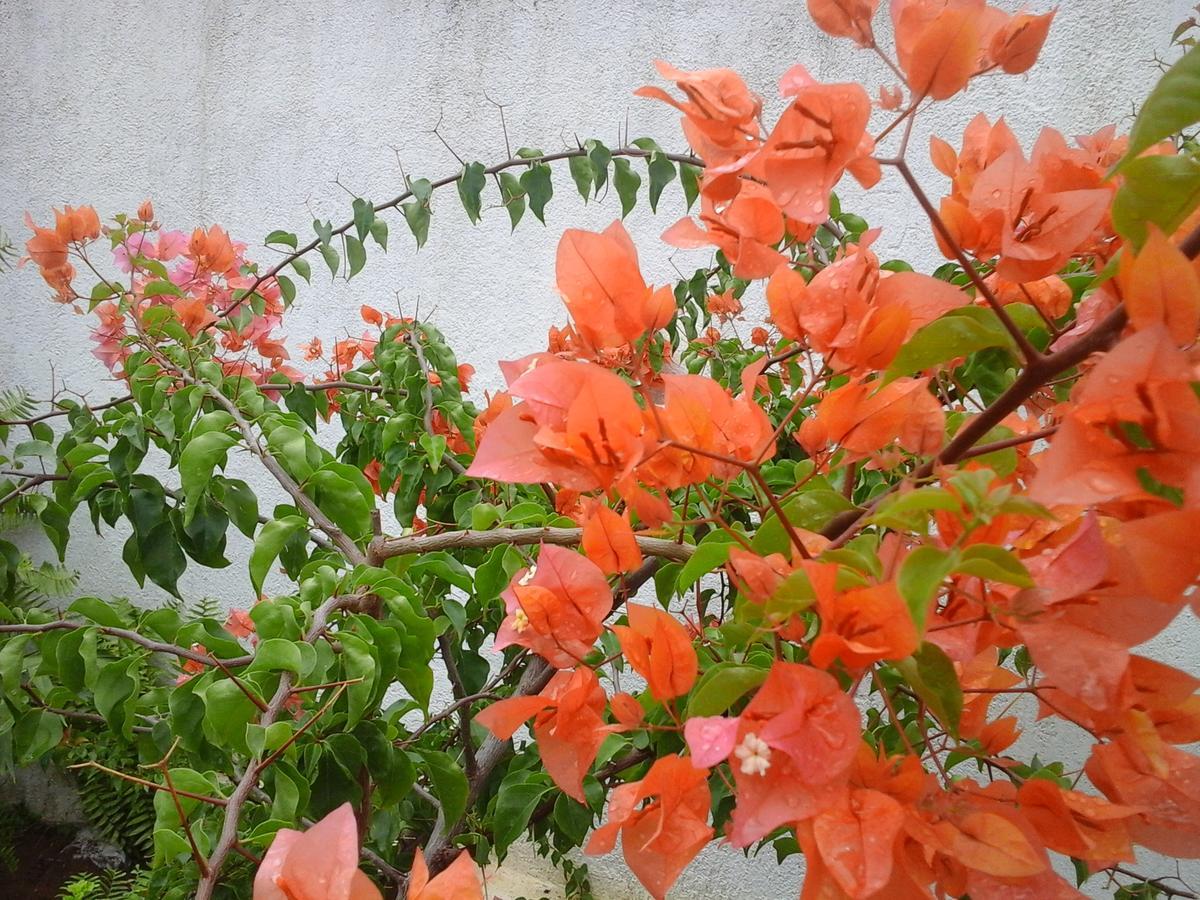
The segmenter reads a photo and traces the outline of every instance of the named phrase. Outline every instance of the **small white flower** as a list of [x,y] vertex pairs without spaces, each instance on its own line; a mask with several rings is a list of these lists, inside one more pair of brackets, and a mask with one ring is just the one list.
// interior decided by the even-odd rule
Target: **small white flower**
[[519,586],[526,586],[531,583],[536,573],[536,564],[532,564],[523,576],[518,581]]
[[748,732],[734,751],[735,755],[741,762],[741,773],[749,775],[763,775],[770,767],[770,761],[771,751],[769,746],[753,732]]
[[514,615],[513,629],[519,634],[525,631],[530,626],[530,621],[527,615],[523,609],[518,609]]

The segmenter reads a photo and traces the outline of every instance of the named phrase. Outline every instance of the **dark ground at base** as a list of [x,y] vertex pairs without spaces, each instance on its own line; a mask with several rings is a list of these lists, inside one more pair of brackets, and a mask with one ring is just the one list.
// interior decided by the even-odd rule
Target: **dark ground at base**
[[37,823],[27,823],[10,839],[17,865],[14,872],[0,861],[0,900],[55,900],[63,884],[74,874],[101,872],[100,867],[79,853],[79,848],[75,843],[76,835],[73,829],[45,825]]

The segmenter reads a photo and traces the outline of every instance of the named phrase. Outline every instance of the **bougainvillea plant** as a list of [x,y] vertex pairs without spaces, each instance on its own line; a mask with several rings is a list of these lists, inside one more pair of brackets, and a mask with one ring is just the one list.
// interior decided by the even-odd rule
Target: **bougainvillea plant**
[[[172,231],[145,205],[104,225],[91,207],[65,208],[25,246],[58,300],[93,313],[95,352],[127,392],[98,406],[59,396],[48,411],[4,422],[5,506],[38,519],[61,554],[81,507],[98,528],[126,527],[122,564],[173,594],[186,566],[224,567],[230,525],[252,540],[248,597],[280,566],[291,587],[216,618],[185,600],[153,610],[81,596],[59,612],[21,601],[13,587],[29,562],[2,544],[0,759],[8,766],[52,756],[98,730],[134,746],[141,769],[105,771],[154,792],[154,867],[186,876],[174,895],[273,898],[482,897],[480,872],[523,836],[564,869],[572,895],[590,897],[584,855],[622,851],[632,873],[659,899],[708,843],[805,857],[805,869],[781,867],[779,897],[1082,897],[1076,886],[1195,896],[1133,869],[1139,847],[1173,858],[1200,856],[1200,759],[1179,747],[1200,739],[1200,680],[1135,650],[1196,604],[1200,557],[1199,164],[1183,132],[1200,119],[1200,54],[1187,52],[1143,102],[1134,129],[1068,139],[1050,127],[1025,148],[1001,119],[976,118],[962,136],[935,137],[929,150],[945,181],[930,195],[908,166],[915,118],[980,79],[1032,67],[1055,14],[1004,13],[977,0],[892,0],[893,49],[875,43],[876,0],[808,0],[817,26],[883,58],[897,79],[874,96],[858,83],[820,84],[800,65],[781,75],[782,115],[766,124],[761,99],[730,69],[687,72],[659,62],[663,83],[637,93],[679,109],[689,154],[670,154],[648,139],[610,150],[596,140],[556,154],[527,149],[492,167],[473,162],[441,182],[412,178],[390,203],[356,199],[346,225],[317,221],[310,243],[278,230],[266,239],[285,256],[267,269],[219,227]],[[280,331],[314,255],[352,279],[396,211],[423,245],[439,188],[452,185],[474,221],[491,178],[515,227],[527,209],[541,219],[560,160],[585,198],[612,187],[625,215],[638,200],[643,160],[651,205],[676,177],[695,213],[665,230],[669,245],[716,248],[712,265],[673,285],[648,285],[624,226],[562,234],[554,275],[568,315],[544,347],[501,365],[508,390],[472,399],[469,376],[431,322],[364,306],[362,337],[290,344]],[[847,173],[866,187],[900,178],[917,198],[947,262],[930,275],[876,255],[877,234],[832,193]],[[1082,759],[1046,761],[1019,740],[1035,718],[1052,718],[1081,737]],[[771,316],[743,339],[729,326],[749,289],[764,290]],[[261,499],[236,473],[260,465],[279,491]],[[454,692],[450,705],[430,706],[436,668]],[[378,509],[387,502],[403,533],[384,534]]]

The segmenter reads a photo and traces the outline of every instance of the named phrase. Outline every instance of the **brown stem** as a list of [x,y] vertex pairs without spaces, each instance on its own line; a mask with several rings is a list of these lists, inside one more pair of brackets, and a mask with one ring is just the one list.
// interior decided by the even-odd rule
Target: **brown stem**
[[0,499],[0,507],[4,506],[33,489],[44,483],[64,480],[64,476],[46,473],[30,475],[26,480]]
[[[500,528],[484,531],[458,530],[379,539],[372,544],[371,551],[378,560],[409,554],[449,550],[482,549],[500,545],[527,546],[543,543],[561,546],[578,546],[582,540],[582,528],[543,527],[539,528]],[[635,539],[643,554],[683,562],[690,558],[695,547],[662,538],[636,535]]]
[[[219,838],[208,859],[209,872],[201,878],[195,896],[196,900],[211,900],[220,876],[223,865],[236,842],[239,819],[244,804],[257,785],[258,780],[265,768],[260,756],[251,760],[227,801],[226,812]],[[306,633],[304,640],[310,643],[322,635],[328,626],[328,618],[334,611],[360,599],[356,597],[333,597],[323,603],[314,613],[312,625]],[[278,686],[259,722],[262,727],[267,728],[278,719],[291,693],[293,675],[287,671],[281,675]]]
[[474,778],[476,770],[474,746],[471,735],[471,720],[469,704],[461,702],[469,695],[464,686],[453,654],[454,648],[447,634],[443,633],[436,638],[455,700],[458,705],[459,737],[463,747],[464,757],[464,770],[468,779]]

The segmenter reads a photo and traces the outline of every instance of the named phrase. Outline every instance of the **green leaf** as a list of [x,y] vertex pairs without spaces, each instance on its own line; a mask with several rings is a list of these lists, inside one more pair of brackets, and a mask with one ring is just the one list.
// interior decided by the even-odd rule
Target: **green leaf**
[[700,168],[687,163],[679,163],[680,178],[685,197],[687,209],[691,209],[699,195],[700,186],[699,182],[702,171]]
[[896,663],[897,668],[917,694],[951,735],[957,736],[963,708],[963,694],[953,663],[937,645],[924,641],[918,650],[909,658]]
[[430,778],[433,793],[442,806],[444,821],[448,823],[456,823],[465,811],[468,793],[468,783],[464,772],[455,760],[445,752],[422,749],[415,751],[424,762],[423,770]]
[[401,210],[408,225],[416,240],[418,249],[424,246],[427,240],[431,216],[430,208],[424,203],[408,202],[401,205]]
[[214,468],[219,465],[224,469],[228,450],[238,442],[231,435],[218,431],[208,431],[194,438],[184,447],[179,460],[180,477],[186,505],[184,523],[190,522],[196,511],[199,499],[203,496],[210,482]]
[[250,575],[255,594],[260,594],[267,572],[278,557],[288,539],[306,528],[307,523],[304,518],[297,516],[287,516],[271,521],[264,525],[255,541],[249,562]]
[[307,260],[303,258],[297,258],[291,261],[292,268],[308,283],[311,283],[311,268]]
[[129,626],[110,604],[96,597],[81,597],[76,600],[68,607],[68,611],[84,617],[102,626],[116,628],[124,628]]
[[156,584],[174,595],[179,596],[177,585],[178,577],[186,570],[186,559],[172,526],[169,522],[164,522],[144,536],[137,535],[141,564],[146,574]]
[[337,277],[340,262],[340,256],[337,250],[331,244],[325,243],[319,244],[319,251],[324,259],[331,272],[332,276]]
[[341,636],[342,652],[341,656],[345,680],[359,679],[356,683],[349,685],[346,690],[348,707],[347,727],[352,727],[365,715],[374,691],[379,664],[373,652],[373,646],[356,635],[345,634]]
[[64,721],[60,715],[50,713],[40,709],[30,709],[19,718],[13,728],[12,737],[18,763],[30,763],[37,760],[58,745],[62,738],[64,730]]
[[649,200],[652,211],[656,212],[659,200],[664,189],[677,175],[676,165],[661,152],[653,152],[648,159],[649,185]]
[[312,474],[307,483],[305,493],[311,493],[319,507],[344,531],[353,539],[358,540],[370,530],[370,505],[363,497],[359,488],[336,471],[329,468],[324,468]]
[[1159,141],[1171,137],[1200,120],[1200,49],[1192,49],[1162,77],[1142,106],[1130,135],[1128,151],[1120,167],[1122,168]]
[[520,177],[520,182],[527,196],[529,207],[538,220],[545,224],[544,211],[546,205],[553,196],[552,173],[549,165],[543,163],[531,166]]
[[955,558],[950,552],[931,546],[921,546],[912,551],[904,560],[897,578],[897,586],[908,607],[919,634],[923,635],[930,602],[945,578],[954,568]]
[[219,501],[233,523],[245,536],[252,538],[258,526],[258,502],[254,493],[244,481],[233,479],[224,479],[221,483]]
[[502,201],[509,216],[512,231],[516,228],[523,216],[526,206],[524,194],[524,190],[518,177],[508,172],[499,173],[499,179]]
[[[794,525],[810,531],[820,531],[836,514],[852,509],[854,505],[839,492],[826,488],[818,488],[798,494],[784,504],[782,508],[788,520]],[[776,515],[772,513],[765,519],[751,542],[753,551],[764,555],[774,552],[786,553],[790,550],[791,542],[788,533]]]
[[569,159],[569,171],[579,193],[586,202],[590,198],[593,181],[592,165],[587,156],[574,156]]
[[366,252],[364,246],[360,240],[352,236],[344,236],[349,269],[348,277],[352,277],[362,270],[366,262]]
[[149,297],[168,295],[182,297],[183,293],[179,287],[170,281],[154,281],[149,283],[144,287],[143,292],[144,296]]
[[973,544],[963,550],[953,571],[1024,588],[1031,588],[1035,586],[1026,568],[1013,553],[999,546],[984,544]]
[[723,661],[715,665],[703,674],[697,683],[687,706],[687,717],[721,715],[747,693],[762,684],[768,673],[766,669]]
[[607,181],[607,170],[612,157],[611,151],[602,143],[593,139],[585,141],[585,147],[588,151],[588,158],[591,164],[595,191],[598,195]]
[[305,481],[312,472],[314,467],[309,458],[309,441],[304,431],[289,425],[280,425],[271,430],[268,436],[267,445],[271,455],[281,462],[288,473],[298,480]]
[[128,670],[139,662],[137,657],[108,664],[100,672],[93,690],[95,706],[98,712],[103,715],[113,730],[119,732],[126,732],[126,701],[133,696],[137,686],[136,681],[129,675]]
[[1125,164],[1122,170],[1124,181],[1113,202],[1112,216],[1115,229],[1139,248],[1145,242],[1148,224],[1155,224],[1164,234],[1171,235],[1200,203],[1200,162],[1188,155],[1172,156],[1154,156],[1137,159]]
[[24,665],[27,647],[33,638],[33,634],[17,634],[8,639],[0,648],[0,686],[7,691],[15,691],[20,688],[21,680],[21,675]]
[[57,676],[64,686],[77,695],[82,692],[87,682],[88,668],[95,668],[96,644],[96,629],[88,628],[79,628],[65,633],[54,647],[58,671]]
[[298,675],[302,674],[302,657],[301,652],[296,643],[280,638],[270,638],[259,644],[255,652],[253,661],[249,667],[249,671],[265,670],[271,671],[286,670]]
[[481,162],[466,164],[457,184],[460,199],[472,223],[477,223],[481,217],[481,193],[486,183],[485,167]]
[[294,301],[297,294],[297,290],[294,282],[287,276],[281,274],[276,276],[276,281],[278,284],[286,306],[290,306]]
[[920,328],[901,348],[885,373],[885,383],[898,377],[931,368],[947,361],[990,347],[1011,347],[1012,340],[993,310],[980,307],[970,306],[954,310]]
[[413,196],[421,203],[428,204],[432,196],[433,188],[432,183],[427,179],[423,178],[409,179],[409,188]]
[[722,530],[715,531],[700,543],[680,571],[676,583],[676,589],[680,592],[687,591],[701,576],[718,568],[727,562],[731,548],[736,542],[732,535]]
[[372,223],[370,227],[370,234],[372,238],[380,248],[386,251],[388,238],[388,224],[383,218],[376,218]]
[[613,182],[621,204],[622,218],[626,217],[635,206],[637,201],[637,193],[641,185],[641,178],[632,167],[631,162],[626,158],[620,157],[613,160],[614,171]]
[[365,240],[375,219],[375,212],[372,204],[364,198],[356,198],[352,203],[354,225],[360,242]]
[[961,502],[952,494],[943,488],[927,487],[896,495],[888,499],[878,511],[868,519],[868,523],[898,530],[928,531],[931,513],[937,510],[955,511],[961,509]]
[[426,433],[422,433],[417,441],[425,452],[431,472],[437,473],[447,448],[447,442],[445,436]]
[[291,247],[293,250],[297,248],[298,244],[297,236],[295,234],[281,230],[276,230],[269,233],[265,239],[265,244],[283,244]]
[[525,831],[534,812],[542,798],[554,787],[541,782],[530,782],[531,772],[519,771],[509,775],[502,781],[498,790],[495,807],[493,840],[497,858],[503,861],[507,850]]
[[239,686],[229,679],[213,681],[204,691],[203,699],[205,707],[205,728],[219,747],[231,748],[242,753],[249,752],[246,740],[246,726],[257,719],[259,710]]

